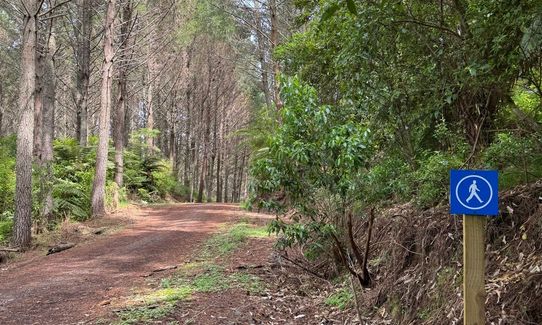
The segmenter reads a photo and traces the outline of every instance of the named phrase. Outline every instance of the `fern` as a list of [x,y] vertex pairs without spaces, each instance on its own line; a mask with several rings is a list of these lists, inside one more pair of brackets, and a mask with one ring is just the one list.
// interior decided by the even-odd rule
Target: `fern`
[[86,220],[90,215],[90,199],[89,192],[84,190],[80,184],[69,181],[68,180],[58,179],[53,191],[54,201],[54,208],[56,214],[71,216],[78,220]]

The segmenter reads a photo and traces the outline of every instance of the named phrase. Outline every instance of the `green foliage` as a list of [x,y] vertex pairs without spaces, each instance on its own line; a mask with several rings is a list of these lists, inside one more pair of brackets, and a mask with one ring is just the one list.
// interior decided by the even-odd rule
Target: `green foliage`
[[[504,188],[540,178],[540,158],[542,151],[540,128],[542,117],[540,74],[533,62],[540,59],[541,3],[532,1],[515,4],[492,1],[464,1],[448,8],[427,1],[399,2],[370,2],[361,7],[355,1],[325,0],[319,2],[296,1],[304,28],[278,47],[274,55],[285,64],[281,95],[284,103],[279,125],[271,124],[271,129],[258,134],[251,165],[252,185],[252,204],[278,211],[296,209],[296,218],[289,224],[274,223],[271,230],[284,234],[283,245],[303,243],[309,256],[317,255],[319,248],[314,243],[326,244],[325,225],[340,234],[344,211],[399,201],[410,201],[424,208],[447,201],[449,169],[465,167],[488,167],[500,169]],[[518,130],[504,134],[493,129]]]
[[144,306],[132,308],[118,312],[120,320],[114,324],[122,325],[137,324],[149,322],[153,320],[163,318],[174,309],[175,305],[172,303],[169,303],[158,306]]
[[297,245],[309,260],[321,259],[338,242],[347,247],[345,216],[352,211],[355,217],[364,218],[369,208],[409,201],[421,209],[447,202],[449,187],[449,170],[459,168],[494,168],[500,170],[500,189],[542,179],[542,91],[541,76],[537,62],[541,61],[542,2],[460,1],[451,6],[440,6],[438,2],[418,1],[388,1],[366,2],[339,0],[299,1],[300,21],[304,26],[275,50],[274,57],[282,62],[281,93],[284,104],[276,123],[269,123],[266,129],[256,123],[251,168],[251,194],[247,206],[258,206],[280,213],[289,212],[288,221],[274,220],[269,229],[279,235],[278,247],[285,248]]
[[[131,145],[125,152],[125,188],[120,188],[113,182],[114,168],[113,157],[114,149],[110,148],[109,160],[107,166],[106,195],[106,206],[111,209],[116,207],[113,198],[117,197],[122,202],[127,200],[129,196],[135,196],[148,202],[158,202],[170,196],[179,199],[186,197],[187,190],[177,181],[173,175],[170,163],[162,158],[159,152],[153,152],[149,153],[144,140],[149,136],[155,136],[156,132],[143,129],[133,135]],[[90,197],[95,170],[97,138],[92,136],[89,140],[89,147],[84,148],[80,147],[77,140],[72,138],[60,138],[55,140],[53,144],[54,153],[53,178],[48,180],[53,188],[54,217],[53,221],[68,217],[81,221],[85,220],[90,217]],[[14,208],[15,174],[15,156],[16,140],[14,136],[0,138],[0,241],[6,240],[10,232],[8,228],[11,224]],[[35,219],[39,217],[40,205],[42,201],[38,196],[44,169],[35,163],[33,179],[33,210]]]
[[87,219],[90,215],[90,192],[85,191],[85,186],[77,183],[61,179],[58,179],[53,189],[54,205],[55,214],[63,216],[70,216],[77,220],[81,221]]
[[[315,89],[301,82],[296,78],[287,78],[282,89],[284,104],[282,111],[282,123],[270,138],[268,150],[253,161],[251,172],[255,180],[253,186],[257,198],[269,197],[269,193],[283,192],[289,199],[289,204],[299,210],[309,220],[299,221],[288,224],[277,221],[272,224],[270,229],[274,232],[284,234],[280,243],[284,246],[290,246],[296,243],[304,243],[311,239],[319,239],[326,238],[338,219],[336,217],[343,214],[347,206],[356,199],[360,199],[360,191],[358,179],[367,171],[366,167],[373,158],[374,148],[371,131],[364,123],[360,123],[356,110],[347,104],[337,107],[319,104]],[[333,211],[323,211],[317,208],[320,204],[319,197],[333,199],[338,208]],[[260,202],[264,207],[279,210],[287,208],[282,202],[267,199]]]
[[264,290],[264,285],[260,279],[256,276],[246,273],[235,273],[228,278],[232,283],[245,290],[249,293],[253,295],[257,294],[261,294]]
[[225,255],[233,251],[237,248],[249,238],[265,237],[269,235],[265,227],[255,227],[243,222],[241,222],[234,225],[226,232],[212,237],[206,244],[205,255],[208,257],[216,257]]
[[72,217],[77,220],[81,221],[90,217],[90,196],[94,174],[95,154],[95,147],[81,148],[76,139],[70,138],[62,138],[54,141],[54,155],[55,159],[54,168],[54,179],[53,188],[54,210],[56,215]]
[[179,300],[183,300],[187,298],[191,295],[193,291],[191,287],[185,286],[180,286],[178,287],[174,287],[164,288],[151,293],[146,295],[140,298],[147,304],[155,304],[160,303],[175,302]]
[[519,136],[509,133],[499,133],[495,142],[484,151],[483,155],[486,167],[499,169],[501,171],[499,183],[501,189],[505,189],[523,183],[527,183],[534,180],[542,178],[542,143],[536,134],[532,136]]
[[229,284],[224,274],[223,270],[219,267],[213,265],[209,265],[204,271],[204,273],[197,275],[193,281],[192,284],[196,292],[215,292],[223,290],[229,288]]
[[173,174],[171,163],[162,157],[160,153],[147,148],[145,140],[149,136],[153,137],[158,134],[145,129],[142,129],[132,134],[130,145],[128,149],[124,151],[124,185],[129,195],[136,196],[140,199],[147,202],[159,202],[165,199],[170,195],[177,199],[182,200],[188,196],[188,189],[183,186],[176,178]]
[[11,216],[7,216],[4,214],[0,216],[0,243],[7,241],[7,240],[11,234],[13,223],[12,217]]
[[[0,216],[14,212],[14,201],[13,201],[15,190],[15,137],[6,137],[4,138],[0,138]],[[2,217],[0,217],[0,221],[3,221]]]
[[417,183],[419,187],[414,193],[418,193],[414,201],[419,205],[423,207],[429,207],[434,205],[440,201],[446,199],[446,194],[448,190],[449,172],[452,169],[457,169],[461,167],[462,163],[461,158],[448,153],[438,152],[434,152],[427,155],[427,158],[420,160],[420,167],[415,173],[412,181],[413,185]]
[[352,294],[351,290],[350,290],[346,288],[343,288],[338,291],[334,293],[327,298],[326,297],[325,303],[326,305],[336,307],[341,310],[345,309],[351,305],[354,298],[353,294]]
[[232,38],[235,34],[237,26],[231,14],[227,13],[238,9],[233,6],[225,8],[220,7],[228,5],[211,0],[200,0],[195,2],[194,11],[193,15],[190,16],[185,25],[179,32],[177,39],[180,45],[186,45],[190,43],[190,41],[198,35],[203,35],[218,40],[227,40]]

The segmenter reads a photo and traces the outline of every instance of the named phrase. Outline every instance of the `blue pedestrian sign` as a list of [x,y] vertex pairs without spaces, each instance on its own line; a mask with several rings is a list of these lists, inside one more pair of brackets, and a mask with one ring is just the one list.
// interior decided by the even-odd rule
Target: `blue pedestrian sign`
[[480,215],[489,215],[493,216],[498,215],[498,172],[485,170],[451,170],[450,175],[450,214],[457,214]]

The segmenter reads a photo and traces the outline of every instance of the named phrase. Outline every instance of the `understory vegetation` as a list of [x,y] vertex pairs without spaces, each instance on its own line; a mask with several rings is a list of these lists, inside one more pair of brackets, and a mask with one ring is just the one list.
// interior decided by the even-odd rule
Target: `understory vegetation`
[[[40,191],[40,166],[35,166],[33,188],[33,211],[34,231],[39,232],[49,228],[53,228],[59,223],[68,218],[78,221],[85,221],[91,217],[91,207],[90,196],[95,165],[97,138],[90,138],[89,147],[81,147],[76,139],[70,138],[60,138],[55,140],[53,145],[55,160],[53,165],[54,177],[48,181],[52,183],[54,208],[52,217],[47,220],[41,220]],[[188,191],[174,176],[170,161],[163,157],[159,151],[147,149],[140,132],[132,135],[132,139],[129,146],[124,152],[125,165],[124,170],[124,188],[119,188],[113,180],[114,174],[113,149],[110,150],[107,173],[106,192],[106,205],[110,211],[115,210],[118,206],[131,200],[142,203],[156,203],[171,200],[186,201]],[[0,243],[8,240],[12,229],[14,206],[15,176],[15,137],[5,137],[0,139]]]
[[[299,24],[304,27],[276,49],[275,56],[285,64],[281,84],[282,108],[277,112],[263,108],[253,126],[252,144],[255,152],[251,160],[252,195],[244,206],[272,211],[284,216],[271,223],[271,230],[280,235],[278,244],[281,249],[295,248],[302,251],[301,260],[328,279],[347,273],[355,280],[350,289],[361,296],[369,286],[383,292],[370,303],[360,297],[358,304],[359,316],[376,314],[399,323],[456,323],[461,319],[460,310],[448,308],[446,316],[437,312],[450,297],[444,289],[455,288],[457,265],[461,260],[460,251],[454,249],[448,260],[428,261],[429,256],[443,254],[444,247],[433,247],[439,236],[451,236],[453,245],[460,245],[460,225],[450,229],[449,219],[430,211],[446,211],[449,193],[449,174],[452,169],[498,169],[501,195],[526,184],[534,184],[542,178],[542,31],[540,2],[526,1],[512,4],[500,1],[410,2],[325,1],[301,1],[297,3]],[[515,300],[510,315],[497,315],[494,319],[505,323],[528,324],[540,322],[540,316],[529,309],[542,301],[542,289],[538,287],[532,301]],[[501,247],[498,240],[516,238],[506,219],[515,207],[501,203],[501,216],[489,224],[497,229],[487,243],[493,248]],[[520,224],[532,222],[537,234],[542,232],[535,200],[515,216]],[[447,231],[432,239],[422,235],[433,228],[420,222],[417,216],[438,218],[433,231]],[[529,264],[540,258],[540,251],[530,245],[522,254],[530,254]],[[327,302],[343,308],[345,295],[338,293]],[[420,227],[410,231],[392,227],[404,218],[403,227]],[[424,287],[418,292],[407,284],[407,280]],[[535,199],[539,190],[533,189],[527,196]],[[409,276],[412,270],[420,271],[421,277]],[[433,305],[424,305],[428,293]],[[505,272],[496,266],[489,272]],[[530,286],[530,280],[524,279],[524,286]],[[509,289],[513,283],[502,283]]]

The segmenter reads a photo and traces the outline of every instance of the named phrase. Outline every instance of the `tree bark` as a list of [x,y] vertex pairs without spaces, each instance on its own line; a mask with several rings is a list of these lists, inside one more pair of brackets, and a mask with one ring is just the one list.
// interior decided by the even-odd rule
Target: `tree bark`
[[224,192],[223,196],[223,200],[226,204],[227,203],[229,202],[228,197],[228,193],[229,169],[229,165],[226,164],[225,170],[224,181],[224,188],[223,192]]
[[176,107],[177,93],[175,92],[173,97],[171,101],[170,114],[169,137],[169,141],[168,145],[169,151],[169,156],[172,167],[172,172],[175,178],[178,179],[178,174],[179,166],[177,156],[177,111]]
[[34,115],[34,99],[36,84],[36,51],[38,0],[21,0],[23,11],[23,36],[20,86],[19,99],[20,119],[17,134],[16,177],[15,204],[14,225],[12,241],[14,246],[25,248],[29,247],[31,242],[32,186],[32,165],[33,143]]
[[232,187],[231,202],[236,202],[237,192],[236,194],[238,179],[238,154],[236,151],[234,161],[234,168],[233,172],[234,172],[233,176]]
[[222,189],[221,170],[221,160],[222,156],[221,149],[219,149],[219,152],[217,156],[217,164],[216,183],[216,202],[220,203],[221,201],[222,203]]
[[3,120],[4,112],[3,91],[1,83],[0,86],[0,136],[3,136]]
[[91,39],[92,30],[91,9],[91,0],[77,0],[78,14],[78,23],[75,28],[77,42],[76,59],[77,63],[76,84],[76,110],[77,114],[76,127],[76,136],[81,146],[86,147],[88,143],[88,103],[89,91],[90,69]]
[[36,161],[39,162],[41,161],[41,149],[42,127],[42,119],[43,97],[43,89],[45,85],[43,80],[44,76],[45,53],[46,49],[40,43],[39,35],[36,32],[36,64],[35,68],[36,72],[35,81],[36,85],[34,99],[34,137],[33,141],[34,145],[33,149],[33,153]]
[[[279,41],[278,36],[278,26],[277,11],[276,0],[269,0],[270,13],[271,19],[271,37],[270,35],[271,43],[271,53],[273,54],[277,46]],[[274,80],[274,99],[277,110],[279,110],[282,108],[283,104],[280,97],[279,79],[280,71],[280,66],[277,60],[273,60]]]
[[[201,171],[198,196],[198,203],[203,203],[203,195],[205,188],[205,179],[207,176],[208,170],[210,166],[209,161],[210,124],[210,107],[207,107],[206,114],[206,118],[205,125],[206,125],[204,133],[203,144],[204,148],[203,153],[202,167]],[[208,196],[205,200],[209,200]]]
[[128,95],[127,84],[128,73],[127,72],[126,62],[129,56],[127,49],[129,48],[130,32],[130,23],[132,19],[132,1],[128,0],[123,7],[121,22],[121,43],[119,48],[121,67],[119,68],[118,91],[118,96],[116,108],[114,136],[115,152],[115,173],[114,180],[119,188],[123,187],[124,165],[123,157],[125,144],[124,141],[127,99]]
[[240,168],[239,166],[238,183],[236,193],[236,202],[240,202],[242,194],[243,183],[244,175],[244,171],[246,159],[246,153],[244,149],[243,148],[241,159]]
[[191,93],[189,88],[186,93],[186,106],[187,110],[186,121],[186,128],[185,145],[186,143],[185,152],[185,158],[184,175],[183,180],[184,178],[184,184],[187,189],[190,185],[190,181],[191,153],[192,142],[191,135],[191,111],[190,107]]
[[55,110],[56,86],[54,56],[56,49],[56,42],[54,33],[52,33],[53,23],[53,19],[50,19],[49,34],[46,43],[46,53],[43,68],[43,99],[42,122],[43,128],[41,142],[42,153],[41,158],[41,163],[43,170],[41,185],[41,197],[43,201],[42,214],[42,219],[48,221],[52,220],[53,208],[53,151],[54,129]]
[[257,0],[255,3],[255,17],[256,37],[258,49],[258,55],[260,64],[262,83],[261,85],[267,107],[269,110],[272,106],[272,97],[270,91],[269,84],[268,63],[267,65],[266,55],[265,40],[262,20],[260,11],[261,7]]
[[111,95],[113,64],[114,54],[113,50],[114,24],[116,0],[108,0],[106,16],[104,25],[105,31],[103,50],[104,56],[102,71],[101,102],[99,121],[99,140],[96,158],[96,168],[91,197],[92,211],[92,216],[101,216],[105,215],[105,195],[106,173],[106,168],[108,156],[108,148],[110,125]]
[[[149,131],[153,130],[154,126],[154,115],[153,98],[154,92],[155,64],[155,56],[153,52],[155,49],[155,26],[150,25],[151,30],[149,35],[150,39],[148,46],[147,69],[147,97],[146,101],[147,111],[147,122],[146,127]],[[149,152],[152,152],[154,145],[154,137],[149,133],[146,140]],[[151,1],[149,0],[147,2],[147,7],[150,8],[151,6]]]

